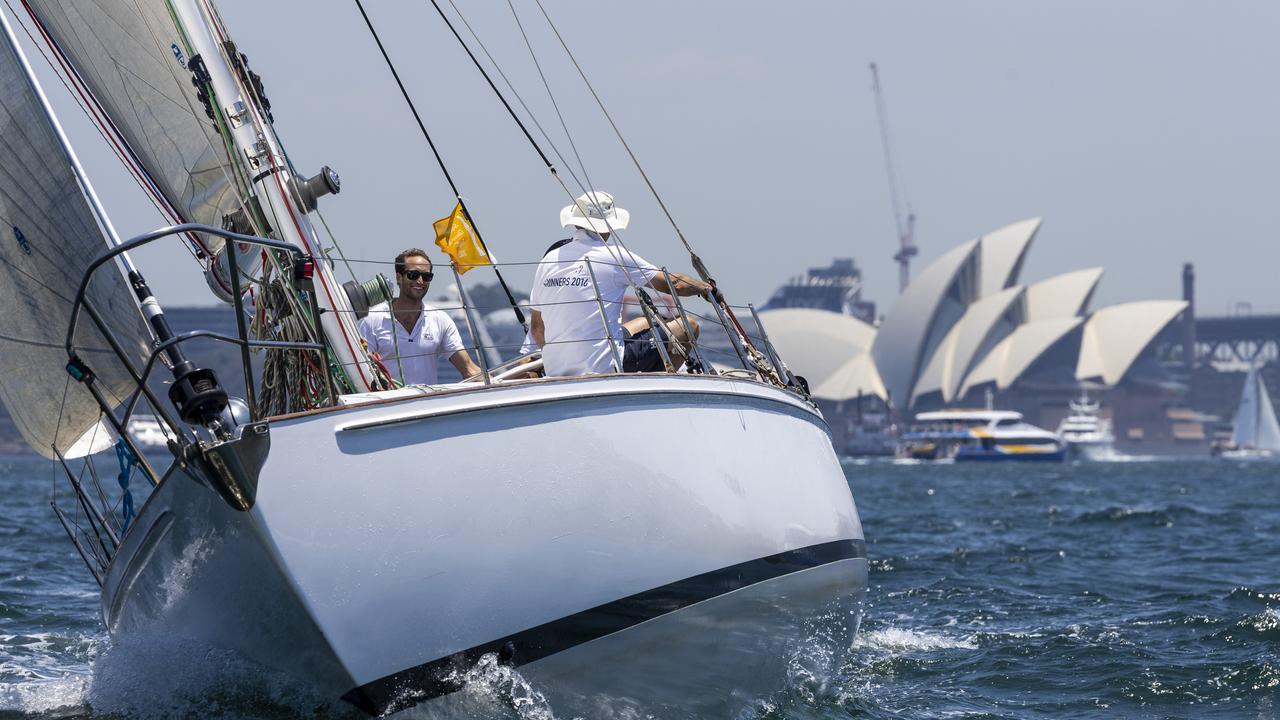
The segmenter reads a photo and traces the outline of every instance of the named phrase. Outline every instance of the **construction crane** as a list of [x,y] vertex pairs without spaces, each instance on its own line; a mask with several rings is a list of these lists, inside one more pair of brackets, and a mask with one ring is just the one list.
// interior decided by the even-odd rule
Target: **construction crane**
[[902,213],[899,192],[899,186],[892,155],[887,115],[878,73],[877,65],[872,61],[870,68],[879,123],[896,229],[900,243],[899,249],[892,258],[899,264],[899,291],[903,292],[909,283],[910,275],[910,259],[918,254],[918,249],[914,243],[914,235],[915,215],[911,208],[909,198],[906,202],[906,215]]

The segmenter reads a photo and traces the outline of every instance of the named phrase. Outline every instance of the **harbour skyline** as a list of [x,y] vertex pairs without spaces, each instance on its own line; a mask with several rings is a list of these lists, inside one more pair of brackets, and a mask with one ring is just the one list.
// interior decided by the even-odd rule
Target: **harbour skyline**
[[[1100,303],[1177,295],[1181,264],[1193,261],[1199,274],[1198,312],[1221,316],[1246,304],[1256,313],[1280,311],[1269,285],[1280,256],[1280,221],[1268,208],[1267,170],[1280,158],[1271,130],[1280,122],[1280,100],[1260,91],[1280,53],[1265,37],[1280,9],[1260,2],[1131,4],[987,2],[964,4],[809,3],[798,10],[759,3],[651,4],[586,12],[553,1],[546,6],[687,235],[735,300],[763,302],[780,280],[837,257],[854,257],[863,269],[866,295],[886,306],[896,294],[895,237],[867,64],[879,63],[903,185],[919,218],[914,272],[959,242],[1026,216],[1046,218],[1024,276],[1040,280],[1067,266],[1106,265]],[[448,213],[452,199],[353,6],[283,2],[264,7],[229,0],[222,11],[264,81],[290,152],[306,173],[331,164],[344,178],[344,192],[321,207],[349,257],[383,263],[406,245],[427,244],[426,223]],[[555,213],[568,202],[430,7],[424,3],[374,7],[372,15],[495,254],[504,261],[529,261],[560,234]],[[534,7],[520,14],[596,185],[612,191],[637,219],[625,237],[646,257],[676,269],[688,265],[682,250]],[[37,67],[122,236],[163,224],[45,67]],[[570,151],[508,8],[459,6],[566,157]],[[170,272],[152,280],[161,299],[176,306],[213,304],[182,250],[156,252]],[[291,23],[304,31],[282,39],[270,29]],[[345,88],[342,105],[320,92],[328,85]]]

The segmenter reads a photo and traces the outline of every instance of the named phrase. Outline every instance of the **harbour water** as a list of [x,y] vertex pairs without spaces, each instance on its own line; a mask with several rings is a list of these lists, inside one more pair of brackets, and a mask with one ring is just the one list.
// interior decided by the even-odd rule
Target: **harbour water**
[[[814,674],[799,662],[785,692],[760,699],[759,718],[1280,718],[1280,466],[1184,461],[1016,466],[845,464],[864,521],[872,570],[865,619],[850,662],[833,671]],[[47,506],[58,480],[49,464],[31,457],[0,461],[0,718],[315,718],[349,714],[281,681],[263,677],[217,651],[193,648],[181,663],[149,651],[151,640],[139,637],[127,647],[113,647],[100,627],[96,588]],[[481,666],[455,708],[426,716],[540,718],[562,717],[517,675],[501,666]]]

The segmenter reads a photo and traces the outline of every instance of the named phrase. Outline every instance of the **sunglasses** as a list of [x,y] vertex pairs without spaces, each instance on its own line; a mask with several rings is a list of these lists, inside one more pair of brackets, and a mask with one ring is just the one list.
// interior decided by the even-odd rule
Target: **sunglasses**
[[410,281],[416,281],[420,279],[429,282],[433,280],[434,274],[432,271],[428,271],[408,270],[402,274]]

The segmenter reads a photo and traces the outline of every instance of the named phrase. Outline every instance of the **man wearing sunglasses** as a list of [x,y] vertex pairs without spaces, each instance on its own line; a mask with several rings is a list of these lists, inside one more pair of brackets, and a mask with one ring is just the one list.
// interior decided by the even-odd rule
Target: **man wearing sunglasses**
[[433,276],[432,264],[425,251],[411,247],[395,257],[395,272],[398,294],[392,301],[374,306],[359,322],[359,329],[374,357],[384,363],[390,373],[404,384],[434,385],[438,383],[438,359],[445,356],[464,377],[480,373],[480,368],[472,360],[463,345],[455,323],[445,312],[424,302]]

